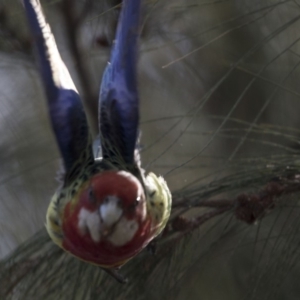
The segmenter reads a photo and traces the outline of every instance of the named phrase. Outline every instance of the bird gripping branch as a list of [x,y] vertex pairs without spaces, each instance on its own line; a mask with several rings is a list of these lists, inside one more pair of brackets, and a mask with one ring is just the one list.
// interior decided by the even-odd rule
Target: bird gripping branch
[[110,61],[105,70],[100,88],[99,111],[99,128],[102,158],[94,158],[91,137],[81,100],[69,73],[60,55],[49,25],[46,21],[39,0],[23,0],[27,19],[34,41],[40,73],[46,96],[51,123],[63,161],[65,172],[62,186],[58,189],[52,198],[47,212],[46,221],[47,230],[53,242],[66,251],[80,259],[101,267],[121,282],[125,281],[117,270],[147,246],[165,227],[171,212],[171,194],[163,178],[152,173],[147,173],[141,168],[137,145],[139,116],[139,97],[137,85],[137,59],[141,0],[123,0],[120,16]]

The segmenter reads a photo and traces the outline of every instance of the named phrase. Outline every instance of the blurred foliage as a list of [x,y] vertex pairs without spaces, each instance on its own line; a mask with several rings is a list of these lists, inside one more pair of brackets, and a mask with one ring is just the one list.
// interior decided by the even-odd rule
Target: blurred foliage
[[[0,206],[0,299],[187,299],[299,299],[300,289],[297,281],[300,271],[298,260],[300,239],[299,228],[299,172],[300,50],[300,1],[264,0],[152,0],[144,1],[139,67],[139,83],[141,98],[142,157],[145,168],[164,175],[172,190],[174,199],[173,214],[167,229],[157,241],[157,253],[153,255],[144,251],[122,268],[121,272],[130,279],[128,285],[120,285],[98,268],[79,261],[64,253],[51,242],[43,228],[45,213],[49,200],[57,185],[55,178],[59,163],[59,156],[50,127],[43,93],[31,51],[31,41],[20,1],[0,0]],[[120,1],[79,0],[42,1],[45,13],[54,33],[61,53],[84,100],[91,127],[96,135],[97,121],[96,107],[101,75],[108,59],[119,11]]]

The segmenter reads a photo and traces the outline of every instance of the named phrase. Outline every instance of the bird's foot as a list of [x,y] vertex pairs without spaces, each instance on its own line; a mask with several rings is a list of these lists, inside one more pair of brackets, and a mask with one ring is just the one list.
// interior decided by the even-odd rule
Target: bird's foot
[[120,283],[124,284],[128,282],[128,279],[123,277],[124,276],[120,273],[119,272],[119,268],[114,268],[110,269],[106,268],[102,268],[103,270],[115,279]]
[[147,245],[146,249],[153,255],[157,254],[156,253],[157,248],[157,244],[155,240],[153,240]]

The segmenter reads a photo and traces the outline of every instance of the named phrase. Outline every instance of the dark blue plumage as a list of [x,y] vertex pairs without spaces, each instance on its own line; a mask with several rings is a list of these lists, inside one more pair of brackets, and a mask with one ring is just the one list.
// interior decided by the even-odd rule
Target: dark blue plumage
[[118,24],[115,42],[112,50],[110,63],[108,63],[103,76],[100,93],[100,111],[99,115],[100,123],[100,135],[102,147],[102,152],[104,159],[110,160],[112,163],[130,165],[135,164],[135,151],[138,135],[139,109],[139,101],[137,87],[137,46],[139,30],[140,0],[123,0],[122,9]]
[[89,141],[89,132],[85,113],[78,93],[67,69],[61,58],[49,26],[46,22],[39,1],[35,0],[24,0],[24,4],[27,17],[34,40],[36,48],[40,71],[48,102],[48,107],[52,125],[64,163],[67,173],[72,170],[75,163],[80,159],[81,155],[85,154],[85,161],[93,160],[92,148]]
[[67,171],[64,178],[64,183],[55,193],[48,208],[46,218],[46,228],[53,242],[69,253],[84,261],[98,265],[122,283],[127,282],[116,270],[142,250],[165,228],[171,211],[171,194],[163,178],[152,173],[146,173],[140,166],[137,146],[139,114],[139,102],[137,86],[137,45],[139,34],[140,0],[124,0],[110,62],[105,70],[101,86],[99,106],[99,119],[100,143],[94,143],[97,153],[100,145],[102,156],[94,160],[86,117],[77,91],[57,49],[54,38],[42,13],[39,0],[23,0],[31,30],[33,34],[37,50],[41,74],[47,97],[49,113],[57,140]]
[[[104,72],[101,86],[99,104],[99,127],[102,153],[104,160],[108,161],[120,169],[134,169],[138,165],[136,147],[138,136],[139,108],[139,102],[137,86],[137,45],[139,33],[140,0],[124,0],[121,14],[119,19],[115,41],[111,55],[111,60]],[[92,147],[85,113],[78,93],[68,71],[61,58],[49,26],[46,22],[40,4],[39,0],[24,0],[25,9],[36,46],[41,75],[47,96],[49,112],[53,128],[67,173],[72,174],[75,168],[82,167],[93,159]]]

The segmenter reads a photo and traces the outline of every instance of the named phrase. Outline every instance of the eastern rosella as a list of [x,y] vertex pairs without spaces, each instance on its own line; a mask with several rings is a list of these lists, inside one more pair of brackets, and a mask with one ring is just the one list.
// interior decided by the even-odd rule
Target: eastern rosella
[[139,98],[137,86],[137,48],[139,33],[140,0],[124,0],[123,2],[110,62],[105,69],[100,90],[99,109],[99,127],[102,158],[94,157],[91,137],[81,100],[68,71],[59,54],[54,37],[42,11],[39,0],[24,0],[26,14],[35,43],[41,76],[46,93],[49,113],[53,129],[63,160],[65,171],[63,183],[52,198],[47,212],[46,221],[47,230],[54,243],[78,258],[101,267],[122,281],[122,277],[115,271],[142,250],[164,229],[170,215],[171,207],[171,194],[163,178],[152,173],[147,173],[141,168],[137,146],[139,114]]

